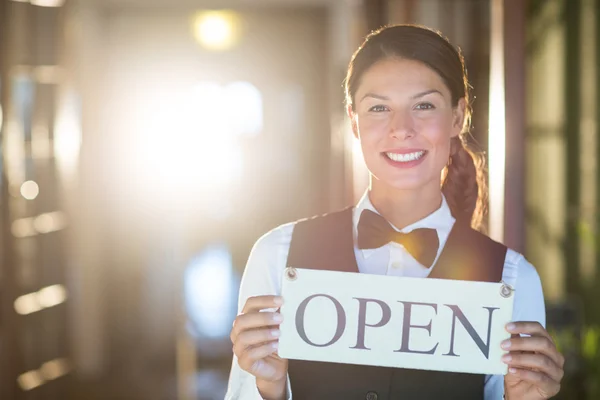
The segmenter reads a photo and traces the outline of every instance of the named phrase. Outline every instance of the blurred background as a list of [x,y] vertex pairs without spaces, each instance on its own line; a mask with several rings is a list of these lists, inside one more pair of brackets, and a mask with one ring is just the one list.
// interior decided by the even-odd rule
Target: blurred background
[[598,122],[600,118],[600,0],[0,0],[0,78],[1,176],[0,189],[0,400],[116,399],[223,399],[232,356],[228,334],[236,312],[239,280],[252,244],[264,233],[279,224],[352,205],[365,189],[367,175],[344,113],[342,83],[351,54],[369,31],[388,23],[418,22],[441,31],[464,52],[475,99],[473,134],[489,160],[490,210],[487,232],[527,256],[541,274],[547,303],[548,326],[568,360],[561,399],[600,399],[600,192]]

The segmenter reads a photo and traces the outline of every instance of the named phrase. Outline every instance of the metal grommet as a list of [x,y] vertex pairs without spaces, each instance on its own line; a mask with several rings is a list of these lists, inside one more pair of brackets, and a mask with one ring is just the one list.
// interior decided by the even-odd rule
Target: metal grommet
[[502,281],[502,286],[500,292],[501,296],[505,298],[507,298],[511,297],[515,289],[513,288],[509,285],[503,282]]
[[365,400],[376,400],[378,399],[378,395],[377,392],[371,391],[370,391],[366,393]]
[[285,271],[286,277],[288,280],[292,280],[292,281],[297,279],[297,272],[295,268],[291,267],[287,267]]

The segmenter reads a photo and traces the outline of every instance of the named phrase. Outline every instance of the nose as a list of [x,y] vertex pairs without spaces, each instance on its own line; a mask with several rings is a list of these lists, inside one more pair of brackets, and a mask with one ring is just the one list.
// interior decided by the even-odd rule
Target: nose
[[414,125],[411,117],[410,112],[404,111],[395,111],[392,116],[390,123],[390,136],[400,140],[404,140],[414,136],[415,134]]

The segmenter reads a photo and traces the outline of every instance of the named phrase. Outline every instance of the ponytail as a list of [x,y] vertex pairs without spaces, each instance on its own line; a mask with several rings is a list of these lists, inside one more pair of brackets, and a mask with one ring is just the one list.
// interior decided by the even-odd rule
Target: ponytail
[[453,215],[459,223],[465,223],[478,230],[482,228],[482,222],[487,206],[487,187],[485,179],[484,159],[481,153],[476,152],[470,148],[466,141],[466,136],[462,135],[452,139],[450,160],[444,172],[442,191]]

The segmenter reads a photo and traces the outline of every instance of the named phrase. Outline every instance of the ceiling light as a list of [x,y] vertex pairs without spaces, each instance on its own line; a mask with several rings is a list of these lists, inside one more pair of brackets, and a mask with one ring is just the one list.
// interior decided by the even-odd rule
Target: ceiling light
[[194,36],[199,43],[206,49],[220,51],[231,49],[239,40],[239,18],[236,13],[229,11],[207,11],[196,14],[193,23]]

